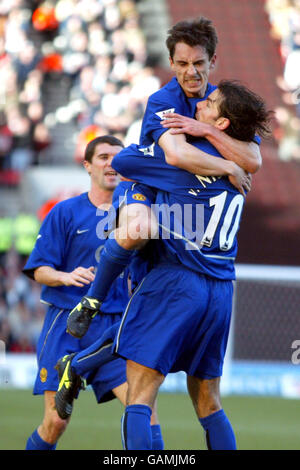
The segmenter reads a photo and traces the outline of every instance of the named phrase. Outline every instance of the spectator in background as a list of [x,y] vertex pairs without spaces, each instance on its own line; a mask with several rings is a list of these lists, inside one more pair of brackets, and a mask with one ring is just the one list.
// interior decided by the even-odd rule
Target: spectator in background
[[299,72],[300,68],[300,0],[267,0],[266,5],[266,10],[269,16],[271,27],[271,36],[280,41],[280,50],[283,62],[283,75],[277,78],[277,83],[282,93],[282,99],[287,108],[279,107],[276,111],[276,115],[279,128],[275,132],[275,136],[278,142],[279,148],[279,159],[286,161],[300,158],[300,141],[299,137],[300,123],[300,76]]
[[0,170],[4,169],[9,167],[9,159],[10,153],[12,149],[13,143],[13,135],[11,130],[7,124],[7,120],[5,112],[2,110],[0,113]]

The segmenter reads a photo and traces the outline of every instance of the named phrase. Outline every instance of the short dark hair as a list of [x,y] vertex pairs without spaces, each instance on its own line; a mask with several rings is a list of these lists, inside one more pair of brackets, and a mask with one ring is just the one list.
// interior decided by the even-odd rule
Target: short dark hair
[[256,134],[265,137],[271,135],[270,122],[273,112],[267,110],[265,102],[260,96],[249,89],[244,85],[238,81],[234,80],[221,80],[218,84],[218,88],[222,96],[219,106],[220,116],[230,119],[230,126],[224,131],[230,136],[238,140],[252,142]]
[[101,136],[97,137],[90,141],[86,147],[84,156],[84,160],[91,162],[93,156],[95,151],[95,149],[98,144],[105,143],[109,144],[113,146],[120,146],[124,149],[124,145],[121,140],[120,140],[114,136],[110,135],[103,135],[105,136]]
[[180,21],[171,28],[168,32],[166,43],[171,58],[173,58],[175,50],[176,44],[182,42],[192,47],[197,46],[202,46],[206,51],[210,60],[215,53],[215,52],[218,41],[217,33],[215,28],[212,23],[212,21],[204,17],[200,17],[196,19]]

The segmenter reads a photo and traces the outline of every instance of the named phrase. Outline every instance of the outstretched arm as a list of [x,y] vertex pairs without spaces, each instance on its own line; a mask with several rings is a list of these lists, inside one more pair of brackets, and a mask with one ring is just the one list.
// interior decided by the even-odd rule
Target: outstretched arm
[[251,187],[251,180],[246,172],[242,168],[232,161],[228,161],[221,158],[212,156],[195,147],[187,142],[184,134],[175,135],[171,134],[171,131],[167,131],[159,138],[159,144],[164,151],[166,160],[167,163],[195,174],[213,176],[228,176],[232,184],[245,196],[245,191],[243,190],[249,191]]
[[162,127],[170,129],[171,135],[188,134],[197,137],[206,138],[219,152],[225,159],[230,160],[234,162],[246,171],[250,173],[254,173],[258,171],[262,163],[261,153],[258,145],[254,142],[246,142],[237,140],[232,138],[222,131],[211,125],[181,115],[176,113],[167,113],[164,120],[161,121]]

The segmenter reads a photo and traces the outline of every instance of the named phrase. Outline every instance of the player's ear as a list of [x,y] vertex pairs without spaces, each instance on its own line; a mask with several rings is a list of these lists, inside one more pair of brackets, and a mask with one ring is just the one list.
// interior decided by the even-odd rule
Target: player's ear
[[210,70],[214,69],[216,65],[217,56],[215,53],[210,61],[210,67],[209,65]]
[[215,125],[219,130],[223,131],[227,129],[230,125],[230,120],[227,118],[223,117],[219,117],[216,122]]
[[83,160],[83,165],[86,170],[88,173],[89,174],[91,173],[90,168],[90,162],[86,160]]
[[171,69],[173,70],[174,66],[174,62],[171,56],[169,56],[169,61]]

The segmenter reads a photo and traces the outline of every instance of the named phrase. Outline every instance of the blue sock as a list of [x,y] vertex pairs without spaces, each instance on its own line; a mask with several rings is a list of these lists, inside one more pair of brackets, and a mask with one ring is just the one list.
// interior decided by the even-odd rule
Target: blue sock
[[122,418],[122,441],[124,450],[152,450],[152,436],[150,422],[152,413],[151,408],[145,405],[138,405],[130,405],[126,407],[125,412]]
[[28,439],[26,445],[26,449],[24,450],[55,450],[57,444],[50,444],[44,441],[40,436],[37,431],[36,429]]
[[206,433],[206,438],[207,446],[209,450],[236,450],[236,442],[234,433],[231,425],[226,415],[223,410],[220,410],[204,418],[200,418],[199,420],[204,429]]
[[104,301],[113,282],[123,271],[128,264],[135,250],[126,250],[119,245],[114,238],[109,238],[105,243],[97,269],[96,275],[94,280],[86,295],[91,297],[96,298],[100,301]]
[[164,443],[161,431],[161,428],[159,424],[155,425],[152,425],[151,427],[152,439],[152,450],[164,450]]
[[95,342],[92,345],[76,354],[72,359],[71,364],[72,368],[76,374],[83,376],[87,373],[92,371],[94,368],[98,368],[116,358],[113,354],[113,344],[115,336],[120,326],[120,322],[117,322],[105,331],[103,335]]

